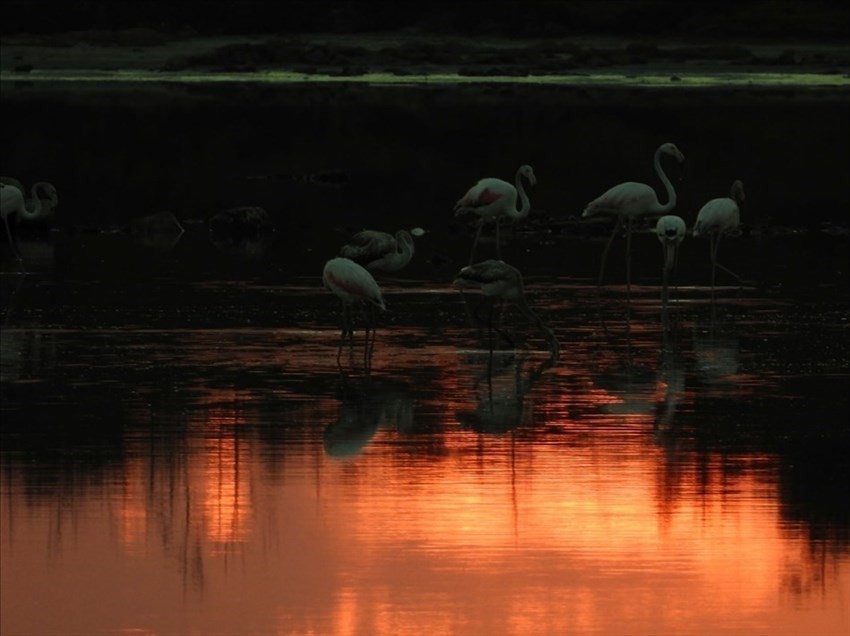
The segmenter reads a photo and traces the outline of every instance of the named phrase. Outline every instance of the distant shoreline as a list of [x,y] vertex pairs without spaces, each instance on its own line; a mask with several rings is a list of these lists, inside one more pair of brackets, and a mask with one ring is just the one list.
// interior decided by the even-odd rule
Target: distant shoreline
[[149,32],[126,31],[108,34],[82,32],[60,36],[5,36],[0,41],[0,70],[20,76],[36,71],[129,71],[239,73],[270,71],[347,76],[375,73],[403,76],[453,73],[468,77],[509,76],[517,77],[593,73],[612,69],[624,75],[726,73],[788,73],[838,75],[850,78],[850,45],[810,43],[781,44],[708,43],[675,41],[625,40],[613,38],[581,38],[536,40],[399,34],[309,35],[279,37],[241,36],[183,38]]

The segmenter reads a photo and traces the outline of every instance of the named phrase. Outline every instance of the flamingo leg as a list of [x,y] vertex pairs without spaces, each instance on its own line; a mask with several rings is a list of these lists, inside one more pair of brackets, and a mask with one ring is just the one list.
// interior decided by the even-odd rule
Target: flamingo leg
[[342,321],[342,325],[336,360],[338,367],[341,367],[341,355],[346,336],[348,334],[349,316],[349,308],[347,304],[343,303]]
[[618,216],[613,229],[604,249],[602,255],[601,265],[597,283],[597,287],[601,287],[608,255],[610,248],[617,233],[622,223],[622,217]]
[[632,232],[633,219],[630,215],[627,222],[626,237],[626,265],[627,287],[627,297],[630,298],[630,287],[631,277],[630,256]]
[[713,268],[719,268],[737,280],[740,286],[742,284],[742,280],[740,276],[721,264],[717,262],[717,253],[721,236],[723,235],[718,232],[715,244],[714,244],[712,256]]
[[496,316],[497,324],[493,328],[511,349],[515,348],[515,344],[512,338],[501,329],[503,315],[504,315],[505,300],[500,299],[498,315]]
[[671,247],[667,242],[663,243],[664,263],[662,270],[662,311],[666,311],[668,300],[669,291],[668,288],[668,281],[670,268],[668,264],[670,260],[670,253]]
[[15,244],[11,228],[8,219],[8,214],[7,216],[3,216],[3,218],[10,247],[15,258],[20,262],[23,260]]
[[484,223],[484,218],[480,217],[478,226],[473,244],[469,262],[469,265],[472,265],[474,261],[474,255],[480,238]]

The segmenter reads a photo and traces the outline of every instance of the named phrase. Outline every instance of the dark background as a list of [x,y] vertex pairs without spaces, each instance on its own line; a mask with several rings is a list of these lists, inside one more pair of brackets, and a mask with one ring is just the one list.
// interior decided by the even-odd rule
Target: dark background
[[329,32],[362,32],[406,29],[438,33],[532,37],[557,37],[579,35],[640,35],[721,39],[745,37],[763,39],[803,38],[838,42],[850,35],[850,2],[771,0],[745,2],[653,1],[613,0],[592,1],[416,2],[326,2],[315,0],[280,0],[276,2],[252,0],[220,0],[189,2],[133,1],[4,0],[0,33],[56,33],[75,30],[140,28],[199,35]]

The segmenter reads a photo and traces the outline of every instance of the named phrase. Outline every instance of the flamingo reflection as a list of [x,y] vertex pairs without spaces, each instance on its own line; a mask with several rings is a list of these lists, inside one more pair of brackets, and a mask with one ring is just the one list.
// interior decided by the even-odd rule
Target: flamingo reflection
[[398,382],[379,381],[366,377],[355,383],[350,383],[344,379],[340,390],[342,402],[339,417],[325,428],[323,435],[323,446],[327,455],[337,458],[349,458],[359,455],[372,439],[380,428],[391,428],[403,433],[413,429],[414,415],[413,399],[407,386]]
[[492,434],[503,434],[520,426],[526,413],[524,399],[546,370],[552,367],[556,361],[551,358],[536,364],[526,365],[529,360],[526,354],[517,355],[513,352],[498,352],[493,358],[475,377],[473,385],[476,396],[476,407],[474,411],[459,411],[457,417],[460,423],[478,432]]

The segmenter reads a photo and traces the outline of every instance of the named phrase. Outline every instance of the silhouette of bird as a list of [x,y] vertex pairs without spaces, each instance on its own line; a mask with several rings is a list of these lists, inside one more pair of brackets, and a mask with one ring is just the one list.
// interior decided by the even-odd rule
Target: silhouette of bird
[[[0,183],[0,212],[5,226],[9,244],[16,259],[21,262],[22,258],[16,246],[9,220],[10,216],[16,215],[16,221],[27,220],[35,220],[43,218],[46,212],[58,203],[58,198],[54,186],[46,182],[36,182],[32,188],[32,202],[31,207],[27,207],[22,190],[16,186]],[[44,199],[39,195],[40,191]]]
[[369,230],[365,230],[355,234],[346,245],[341,248],[340,256],[350,259],[364,266],[372,272],[395,272],[405,267],[410,261],[414,253],[414,245],[412,236],[407,230],[399,230],[394,236],[384,232]]
[[678,259],[678,249],[686,234],[686,225],[684,220],[676,215],[665,215],[659,219],[656,225],[656,234],[662,246],[663,254],[662,279],[663,279],[662,300],[665,305],[668,299],[668,288],[669,276]]
[[627,285],[630,289],[630,248],[633,221],[638,218],[666,215],[672,211],[676,204],[677,199],[675,190],[662,168],[660,160],[662,155],[672,156],[681,164],[685,157],[673,143],[664,143],[657,148],[654,155],[654,168],[665,188],[668,199],[666,204],[661,204],[654,189],[647,184],[632,182],[624,182],[611,188],[588,204],[583,212],[583,218],[597,216],[616,216],[616,223],[603,252],[598,284],[602,283],[608,252],[615,236],[624,221],[626,222],[626,251]]
[[705,234],[709,236],[710,257],[712,265],[711,286],[713,291],[715,284],[715,272],[718,267],[737,279],[740,284],[741,278],[729,269],[717,262],[717,251],[722,236],[737,229],[740,222],[740,208],[743,204],[745,197],[742,181],[736,179],[732,184],[729,197],[716,198],[709,201],[700,209],[692,233],[695,238]]
[[[545,336],[549,344],[553,362],[559,358],[559,346],[556,336],[530,308],[525,297],[522,275],[519,270],[503,261],[491,259],[462,268],[453,281],[453,286],[460,289],[479,289],[484,296],[490,298],[490,315],[488,321],[488,329],[493,330],[492,320],[493,304],[496,299],[512,301],[528,319],[534,323]],[[492,359],[492,337],[490,343],[490,354]]]
[[[337,257],[326,262],[323,272],[323,284],[341,300],[343,308],[342,330],[337,355],[337,364],[339,365],[342,348],[347,336],[351,347],[353,344],[353,320],[351,314],[353,305],[362,304],[368,306],[366,321],[366,343],[364,355],[364,365],[368,371],[374,346],[375,308],[386,310],[381,290],[371,273],[362,266],[347,258]],[[370,333],[373,339],[370,345]]]
[[[530,210],[530,202],[523,185],[523,177],[533,186],[537,183],[532,167],[528,165],[521,165],[515,175],[515,185],[497,178],[485,178],[478,181],[454,206],[455,215],[473,213],[479,216],[479,222],[470,257],[470,266],[473,263],[475,252],[485,222],[496,221],[496,243],[497,257],[501,259],[499,228],[502,217],[518,220],[527,216]],[[520,209],[516,208],[518,194],[521,201]]]

